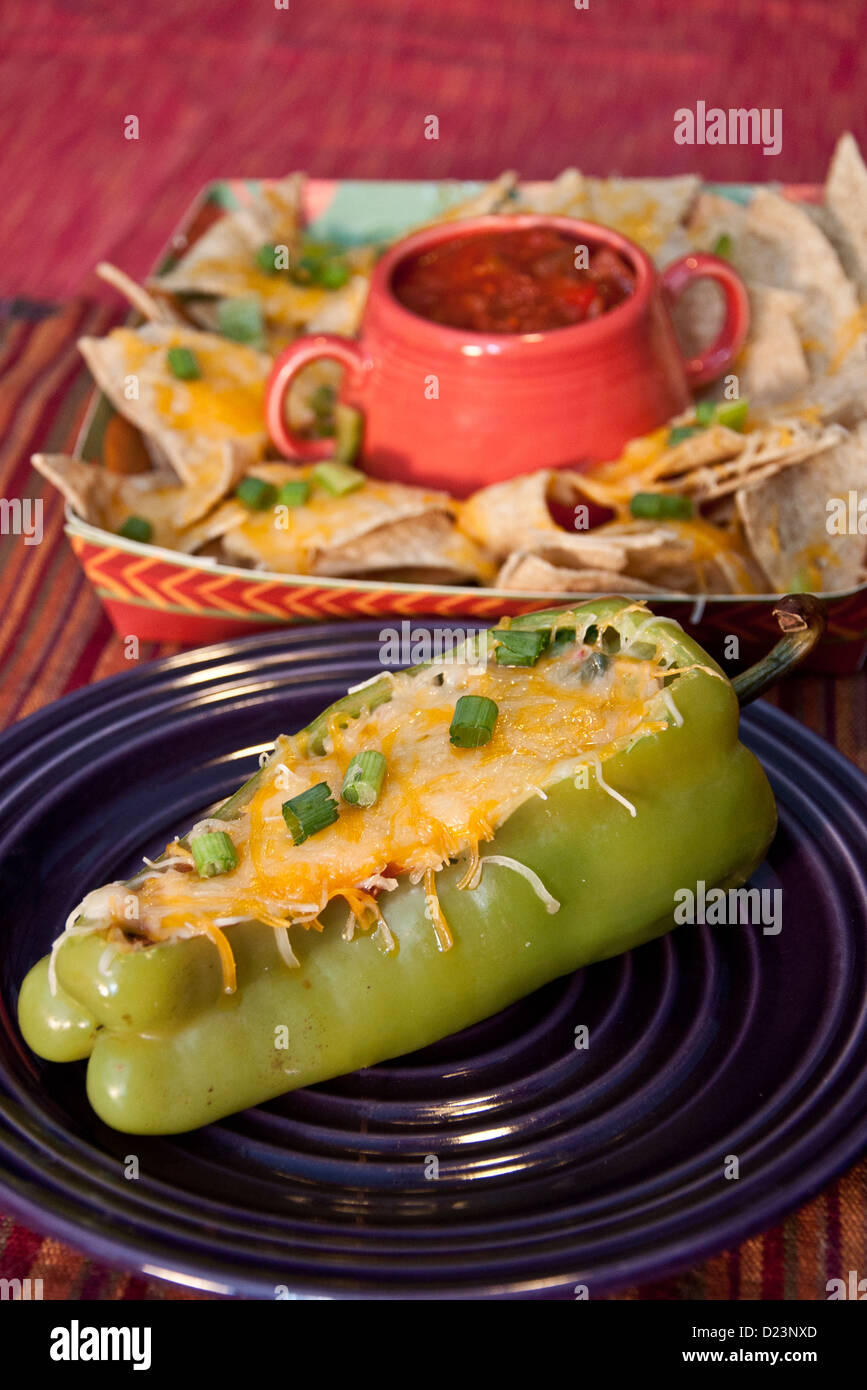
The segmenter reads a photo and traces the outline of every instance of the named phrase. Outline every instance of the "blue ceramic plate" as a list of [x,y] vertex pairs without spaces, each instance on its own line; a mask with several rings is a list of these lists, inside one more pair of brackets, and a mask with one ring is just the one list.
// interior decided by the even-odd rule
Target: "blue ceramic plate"
[[[0,740],[0,902],[2,906],[2,1035],[0,1039],[0,1201],[26,1221],[105,1260],[235,1295],[273,1298],[278,1286],[300,1296],[571,1296],[580,1282],[594,1295],[681,1268],[750,1235],[810,1196],[867,1148],[867,887],[867,781],[843,757],[772,707],[760,704],[745,714],[744,737],[765,763],[778,799],[782,823],[756,885],[783,889],[784,926],[777,937],[752,927],[685,928],[632,954],[554,983],[492,1019],[419,1054],[311,1088],[187,1136],[146,1140],[112,1133],[93,1116],[84,1097],[84,1067],[38,1063],[20,1042],[14,1020],[17,986],[89,887],[126,875],[249,773],[276,731],[298,729],[334,697],[377,670],[379,622],[307,628],[246,639],[157,662],[81,691],[9,730]],[[587,1023],[594,1045],[585,1052],[573,1047],[574,1024]],[[139,1156],[140,1178],[124,1178],[125,1157]],[[424,1178],[426,1155],[439,1158],[439,1179]],[[737,1180],[723,1176],[730,1154],[740,1160]]]

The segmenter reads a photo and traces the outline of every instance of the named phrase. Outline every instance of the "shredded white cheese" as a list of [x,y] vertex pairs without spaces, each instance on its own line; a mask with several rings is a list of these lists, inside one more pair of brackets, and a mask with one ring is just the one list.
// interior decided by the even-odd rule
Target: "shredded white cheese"
[[151,860],[147,856],[143,856],[143,861],[152,872],[149,874],[142,874],[136,875],[136,879],[143,879],[151,877],[155,874],[163,871],[169,868],[180,864],[189,865],[191,861],[190,857],[186,855],[177,855],[164,858],[156,861]]
[[643,634],[650,626],[661,622],[665,622],[681,630],[681,625],[671,617],[652,615],[640,623],[633,632],[628,642],[623,648],[623,654],[628,655],[631,648],[639,641]]
[[523,877],[543,903],[548,913],[556,913],[560,907],[560,902],[549,892],[536,873],[523,863],[508,856],[492,854],[481,857],[473,880],[468,886],[469,891],[475,890],[480,883],[483,869],[487,866],[496,865],[512,870]]
[[[204,834],[226,832],[228,823],[227,821],[208,817],[210,818],[204,818],[195,824],[190,831],[187,837],[190,841],[196,837]],[[189,859],[183,862],[189,862]]]
[[[111,925],[115,917],[114,901],[117,896],[126,896],[129,892],[128,886],[119,880],[91,891],[68,916],[63,931],[52,944],[48,968],[49,989],[52,996],[56,996],[58,983],[56,969],[57,955],[62,944],[66,939],[93,934]],[[94,919],[81,926],[74,925],[81,916],[88,916]]]
[[398,886],[398,881],[396,878],[375,874],[363,880],[357,885],[361,890],[370,891],[374,889],[378,889],[388,892],[394,891]]
[[384,677],[391,674],[388,672],[381,672],[357,684],[352,686],[347,689],[347,694],[354,694],[370,687],[378,682]]
[[392,954],[396,949],[396,942],[384,919],[385,918],[381,918],[375,931],[373,939],[379,948],[386,954]]
[[278,951],[285,964],[290,968],[294,969],[299,967],[300,963],[292,950],[289,938],[288,928],[274,928],[274,936]]
[[665,704],[671,715],[674,722],[677,727],[682,727],[684,722],[683,717],[676,705],[670,690],[667,688],[663,688],[663,699]]
[[[584,761],[593,763],[598,784],[603,790],[627,809],[633,818],[637,815],[636,807],[625,797],[610,786],[605,779],[602,772],[601,760],[597,754],[588,754]],[[578,786],[577,777],[574,785]]]

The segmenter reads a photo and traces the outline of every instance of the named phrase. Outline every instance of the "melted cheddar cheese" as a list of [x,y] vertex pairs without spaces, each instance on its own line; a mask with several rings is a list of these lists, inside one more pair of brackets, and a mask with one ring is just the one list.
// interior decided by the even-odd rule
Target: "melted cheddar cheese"
[[[138,930],[155,941],[177,932],[214,932],[235,921],[254,919],[281,930],[291,924],[318,927],[318,915],[330,900],[341,896],[348,904],[351,926],[388,928],[375,892],[395,885],[394,873],[405,873],[424,885],[430,919],[442,950],[451,944],[449,929],[436,898],[435,873],[451,860],[469,854],[472,868],[479,848],[517,807],[553,783],[575,775],[584,762],[596,762],[642,735],[665,727],[669,717],[661,698],[663,673],[655,659],[612,658],[607,671],[590,682],[580,680],[580,665],[590,649],[575,643],[557,658],[544,658],[533,668],[447,664],[392,676],[392,699],[351,719],[339,710],[332,715],[320,752],[314,751],[306,734],[280,739],[250,799],[234,819],[219,823],[232,838],[239,864],[230,873],[199,880],[190,857],[176,842],[169,847],[170,866],[155,868],[138,889]],[[281,815],[283,802],[324,781],[339,806],[338,820],[296,846]],[[477,749],[455,748],[448,734],[459,695],[484,695],[495,701],[499,711],[491,742]],[[339,800],[343,778],[352,755],[373,748],[384,753],[388,771],[377,803],[364,809]]]
[[[261,355],[244,345],[179,328],[158,344],[147,342],[142,333],[129,329],[117,329],[112,337],[121,350],[126,373],[141,376],[143,385],[151,391],[153,407],[166,425],[215,441],[257,438],[263,435],[265,371]],[[166,359],[170,347],[190,347],[202,373],[198,380],[182,380],[173,376]]]
[[240,505],[237,509],[237,523],[231,536],[231,550],[270,571],[298,574],[310,572],[316,559],[322,551],[405,517],[447,509],[449,500],[445,493],[382,481],[364,476],[363,486],[343,496],[334,496],[316,485],[313,466],[266,462],[251,468],[251,474],[279,487],[290,481],[308,481],[312,489],[303,505],[293,507],[277,505],[264,511],[250,511]]
[[[560,905],[532,869],[513,858],[480,854],[480,848],[519,806],[568,778],[581,788],[594,781],[633,817],[638,809],[604,778],[603,761],[645,736],[684,722],[665,680],[672,667],[648,632],[659,620],[649,613],[632,628],[628,644],[605,660],[579,636],[529,668],[498,665],[490,649],[487,664],[469,665],[479,652],[378,678],[356,689],[352,713],[341,703],[297,736],[279,738],[265,766],[220,815],[195,825],[188,838],[218,830],[230,835],[238,864],[228,872],[200,879],[188,841],[175,840],[134,879],[97,888],[71,913],[52,950],[48,978],[56,991],[56,955],[66,938],[97,932],[117,951],[205,935],[219,955],[224,991],[235,990],[235,962],[224,927],[251,920],[273,930],[278,951],[288,967],[297,967],[288,928],[320,928],[319,915],[331,900],[341,899],[349,912],[343,936],[349,941],[356,930],[373,930],[380,949],[395,950],[383,896],[398,887],[399,874],[422,886],[428,916],[439,950],[449,950],[454,940],[437,894],[436,873],[452,860],[467,861],[456,887],[473,891],[487,861],[504,864],[524,877],[550,913]],[[324,782],[339,811],[337,819],[296,845],[283,817],[283,803]],[[497,717],[490,742],[476,749],[454,747],[449,736],[456,705],[461,695],[485,696],[497,703]],[[339,795],[349,762],[357,752],[380,750],[388,768],[375,804],[365,808],[344,803]],[[624,606],[620,614],[647,614],[642,604]]]
[[299,325],[305,325],[322,307],[329,297],[329,290],[313,285],[296,285],[283,276],[270,274],[262,270],[252,261],[248,264],[226,257],[203,257],[196,262],[196,277],[203,285],[207,283],[219,284],[221,294],[229,297],[248,298],[256,295],[270,318]]

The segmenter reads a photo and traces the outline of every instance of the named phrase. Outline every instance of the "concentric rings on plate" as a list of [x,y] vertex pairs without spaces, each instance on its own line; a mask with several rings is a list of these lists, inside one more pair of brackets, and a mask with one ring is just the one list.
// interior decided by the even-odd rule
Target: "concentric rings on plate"
[[[0,1156],[3,1202],[29,1221],[108,1260],[190,1280],[216,1291],[269,1298],[280,1285],[297,1294],[368,1296],[564,1296],[585,1283],[592,1297],[679,1268],[745,1237],[809,1196],[867,1146],[867,782],[843,757],[776,710],[760,703],[744,716],[744,737],[768,769],[781,810],[779,835],[753,883],[782,893],[783,928],[776,936],[756,927],[687,927],[632,954],[560,980],[470,1030],[415,1055],[299,1092],[187,1136],[146,1140],[117,1134],[97,1122],[84,1097],[83,1068],[40,1064],[21,1045],[14,1023],[17,986],[87,887],[125,874],[181,826],[234,788],[278,730],[301,727],[328,701],[376,670],[379,624],[298,629],[229,643],[152,664],[87,689],[11,729],[0,740],[0,898],[3,904]],[[139,1157],[140,1178],[123,1177],[128,1154]]]

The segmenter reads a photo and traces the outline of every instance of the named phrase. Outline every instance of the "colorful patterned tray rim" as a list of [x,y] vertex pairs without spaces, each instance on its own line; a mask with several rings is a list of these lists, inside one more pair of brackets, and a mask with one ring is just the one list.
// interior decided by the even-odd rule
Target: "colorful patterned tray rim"
[[[367,593],[381,592],[385,588],[397,592],[417,595],[422,592],[435,596],[492,597],[505,601],[546,599],[552,602],[570,598],[580,601],[588,595],[565,592],[509,590],[475,586],[425,585],[411,582],[338,578],[308,574],[295,575],[227,565],[208,556],[187,555],[148,543],[134,541],[90,524],[77,515],[67,502],[65,533],[70,536],[78,536],[95,545],[176,565],[180,568],[206,571],[210,574],[246,580],[267,582],[289,588],[312,586],[317,588],[341,590],[354,589]],[[647,598],[655,602],[691,603],[696,607],[712,604],[766,604],[781,597],[780,593],[692,595],[672,591],[648,593]],[[831,600],[850,598],[867,590],[866,582],[852,588],[824,593],[821,597]]]

